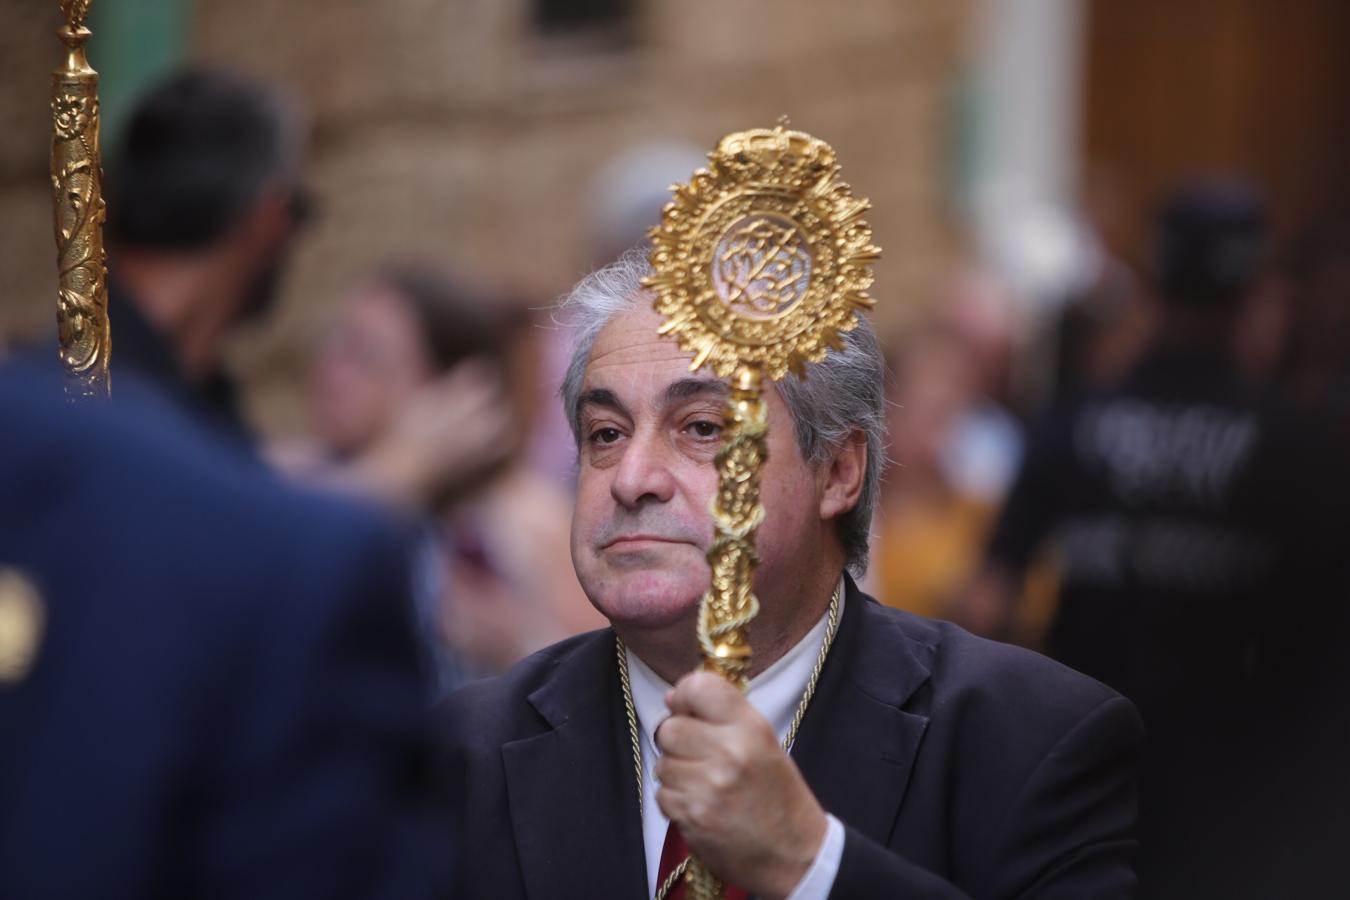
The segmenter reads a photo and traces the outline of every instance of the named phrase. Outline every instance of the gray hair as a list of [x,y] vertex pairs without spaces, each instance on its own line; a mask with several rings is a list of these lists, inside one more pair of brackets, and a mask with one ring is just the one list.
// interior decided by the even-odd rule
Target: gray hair
[[[775,384],[793,417],[798,446],[804,459],[811,465],[821,464],[855,432],[861,431],[866,440],[866,463],[863,485],[856,505],[839,519],[837,526],[847,557],[846,566],[859,577],[867,568],[871,521],[878,497],[885,438],[884,387],[884,363],[874,331],[866,317],[860,316],[857,328],[841,335],[844,349],[831,351],[823,361],[809,366],[806,380],[790,376]],[[640,283],[651,272],[645,249],[634,249],[580,281],[559,305],[557,321],[574,329],[573,351],[560,389],[564,410],[579,448],[581,440],[579,403],[582,384],[592,347],[600,331],[614,316],[634,308],[647,293]]]

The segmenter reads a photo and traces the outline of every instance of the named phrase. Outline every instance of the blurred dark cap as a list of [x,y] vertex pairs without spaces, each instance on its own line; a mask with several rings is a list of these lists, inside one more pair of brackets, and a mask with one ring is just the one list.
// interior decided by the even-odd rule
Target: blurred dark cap
[[1155,224],[1154,265],[1159,292],[1166,303],[1177,306],[1211,309],[1226,308],[1241,298],[1258,277],[1267,259],[1268,216],[1262,193],[1251,183],[1235,178],[1213,177],[1187,182],[1170,195],[1161,208]]
[[310,212],[310,200],[296,182],[303,140],[298,118],[284,96],[270,88],[225,71],[193,67],[179,72],[152,88],[135,105],[121,139],[110,156],[106,182],[108,205],[107,230],[111,241],[122,245],[167,250],[191,250],[208,246],[225,235],[246,216],[265,190],[280,189],[288,193],[293,218],[300,223]]

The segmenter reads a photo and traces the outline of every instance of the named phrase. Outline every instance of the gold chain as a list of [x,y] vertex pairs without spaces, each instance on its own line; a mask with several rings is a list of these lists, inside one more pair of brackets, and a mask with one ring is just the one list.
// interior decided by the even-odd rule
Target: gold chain
[[[837,585],[831,597],[827,613],[828,617],[824,639],[783,743],[784,752],[790,752],[808,707],[813,697],[822,671],[837,630],[841,588]],[[644,809],[644,784],[641,747],[637,714],[632,694],[626,646],[616,634],[616,653],[634,763],[640,820]],[[670,874],[656,891],[655,900],[665,900],[668,894],[684,875],[691,858],[687,856]]]

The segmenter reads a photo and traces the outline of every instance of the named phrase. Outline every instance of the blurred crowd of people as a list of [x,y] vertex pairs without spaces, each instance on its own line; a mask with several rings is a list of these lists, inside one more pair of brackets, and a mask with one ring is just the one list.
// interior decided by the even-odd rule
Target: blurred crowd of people
[[315,344],[307,377],[311,441],[289,440],[265,447],[244,418],[222,359],[230,334],[270,310],[292,244],[311,213],[298,162],[304,143],[284,99],[267,88],[221,72],[191,70],[145,96],[120,145],[112,150],[109,183],[110,310],[120,371],[134,372],[246,459],[307,484],[364,498],[417,525],[413,564],[416,607],[441,692],[474,677],[502,671],[531,651],[600,623],[571,576],[567,487],[540,460],[539,444],[549,440],[554,411],[548,391],[549,314],[506,292],[463,279],[433,263],[392,261],[333,302],[327,330]]
[[[1146,266],[1110,261],[1048,321],[993,274],[972,266],[953,273],[890,351],[890,447],[869,583],[884,602],[1036,648],[1122,692],[1139,707],[1149,734],[1141,814],[1141,875],[1147,896],[1321,896],[1339,864],[1335,836],[1350,833],[1350,782],[1340,763],[1350,751],[1343,518],[1350,505],[1343,462],[1350,422],[1350,219],[1305,223],[1296,240],[1277,246],[1259,186],[1215,176],[1189,183],[1160,201]],[[419,637],[433,700],[474,678],[503,671],[534,650],[603,624],[578,587],[569,555],[570,487],[556,459],[574,450],[555,420],[555,329],[543,302],[448,271],[437,261],[391,261],[336,299],[308,363],[309,438],[265,445],[245,420],[222,358],[228,336],[269,308],[291,249],[313,211],[302,177],[303,139],[289,110],[267,89],[220,72],[187,71],[143,99],[108,164],[108,232],[116,405],[179,421],[185,444],[210,445],[231,466],[384,509],[404,530],[405,615]],[[216,553],[198,541],[191,550],[205,567],[264,565]],[[318,528],[302,513],[276,513],[294,529]],[[288,541],[278,523],[257,523],[271,541]],[[330,553],[357,551],[335,536]],[[604,253],[625,243],[607,234]]]
[[379,272],[342,301],[312,363],[309,379],[315,446],[278,446],[272,456],[281,468],[299,478],[356,491],[418,517],[423,535],[418,554],[417,602],[442,693],[480,675],[500,673],[532,651],[601,624],[572,576],[569,549],[570,502],[565,486],[538,464],[530,451],[554,408],[544,386],[546,324],[526,304],[459,282],[432,268]]
[[[569,548],[570,496],[553,435],[565,431],[548,390],[553,328],[547,311],[429,263],[391,261],[336,300],[307,366],[312,439],[266,442],[250,424],[225,358],[230,339],[271,311],[293,249],[314,212],[301,167],[305,138],[283,94],[223,70],[192,69],[173,75],[142,98],[109,158],[106,186],[114,393],[108,408],[71,409],[60,400],[51,346],[16,352],[6,367],[0,406],[14,436],[3,457],[0,577],[0,718],[6,733],[0,775],[0,894],[18,897],[110,896],[393,897],[444,895],[451,861],[450,808],[428,712],[454,687],[506,668],[534,650],[601,624],[572,573]],[[74,867],[61,863],[71,840],[102,848]],[[75,547],[89,567],[67,565],[66,546]],[[82,805],[81,828],[71,828],[68,812]]]

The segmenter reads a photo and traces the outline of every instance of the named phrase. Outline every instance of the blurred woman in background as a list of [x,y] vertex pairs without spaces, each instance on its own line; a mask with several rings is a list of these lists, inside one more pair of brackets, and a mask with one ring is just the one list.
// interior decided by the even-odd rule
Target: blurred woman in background
[[534,469],[524,451],[548,388],[539,364],[538,332],[531,312],[524,304],[426,268],[390,267],[377,273],[350,293],[315,358],[309,379],[314,431],[321,448],[304,469],[329,482],[423,517],[425,537],[417,565],[420,614],[432,647],[442,691],[479,675],[501,671],[531,651],[600,623],[573,575],[568,548],[570,504],[563,486]]

